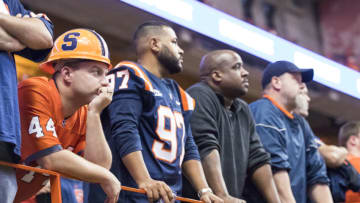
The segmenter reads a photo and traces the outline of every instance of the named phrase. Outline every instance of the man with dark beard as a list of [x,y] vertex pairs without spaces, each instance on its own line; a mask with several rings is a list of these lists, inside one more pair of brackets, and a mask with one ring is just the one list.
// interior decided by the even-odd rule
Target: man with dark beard
[[[245,185],[245,181],[247,176],[251,178],[268,202],[280,202],[272,176],[271,168],[269,163],[270,159],[269,154],[265,151],[255,130],[255,123],[251,115],[248,105],[240,97],[246,94],[249,86],[248,77],[249,74],[243,65],[242,59],[236,52],[229,50],[218,50],[209,53],[202,58],[200,65],[200,72],[201,82],[194,85],[187,90],[190,95],[196,100],[196,108],[191,119],[191,123],[192,133],[199,150],[206,178],[213,192],[225,201],[223,202],[234,203],[243,202],[243,192]],[[188,193],[190,188],[184,187],[184,193]]]
[[[113,101],[103,112],[101,117],[104,130],[114,157],[111,170],[125,186],[136,187],[146,190],[146,195],[124,191],[120,194],[119,202],[152,202],[161,199],[166,203],[174,201],[174,195],[181,195],[182,181],[182,172],[186,175],[199,193],[203,202],[223,202],[219,198],[212,194],[211,189],[207,185],[196,146],[193,139],[189,125],[189,120],[194,107],[194,101],[175,81],[164,78],[164,75],[182,72],[183,50],[178,46],[176,34],[172,28],[162,22],[148,22],[139,26],[134,36],[137,58],[137,63],[127,61],[119,63],[108,75],[111,79],[111,83],[115,86]],[[91,184],[89,194],[89,202],[103,202],[105,196],[101,194],[101,188]]]

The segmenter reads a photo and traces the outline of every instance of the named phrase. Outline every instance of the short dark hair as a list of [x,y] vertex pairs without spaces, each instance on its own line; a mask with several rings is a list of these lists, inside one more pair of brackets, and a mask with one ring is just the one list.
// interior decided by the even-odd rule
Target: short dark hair
[[148,21],[138,26],[133,36],[133,42],[135,46],[139,38],[146,36],[149,32],[150,30],[161,29],[164,27],[171,27],[170,25],[164,22],[160,21]]
[[86,59],[73,59],[75,60],[70,60],[65,62],[64,65],[65,66],[71,67],[73,68],[77,68],[79,64],[85,62],[90,62],[94,60]]
[[[62,68],[63,67],[65,66],[70,67],[74,69],[78,68],[79,63],[85,62],[89,62],[94,60],[86,59],[60,59],[62,60],[58,60],[53,62],[53,66],[55,70],[55,72],[59,72]],[[63,62],[58,62],[61,61]],[[58,65],[59,63],[59,67]]]
[[346,123],[340,128],[338,136],[338,141],[339,145],[346,147],[346,144],[350,137],[351,136],[355,136],[359,135],[360,129],[360,121],[352,121]]

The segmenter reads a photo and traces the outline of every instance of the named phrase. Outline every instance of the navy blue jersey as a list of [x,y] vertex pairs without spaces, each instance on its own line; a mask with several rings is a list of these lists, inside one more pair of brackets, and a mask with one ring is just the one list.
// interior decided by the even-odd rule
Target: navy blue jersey
[[[112,102],[103,112],[101,115],[103,129],[113,154],[113,161],[111,170],[119,179],[124,186],[137,187],[137,185],[123,164],[121,158],[131,153],[137,151],[141,151],[147,168],[152,178],[166,182],[177,195],[180,195],[182,184],[181,164],[185,161],[193,159],[199,160],[199,155],[191,133],[189,122],[195,103],[193,99],[183,90],[179,86],[176,82],[170,79],[161,79],[152,74],[138,64],[131,62],[122,62],[116,66],[116,68],[110,71],[108,76],[111,84],[114,85],[114,94]],[[126,201],[134,201],[135,197],[129,199],[129,195],[132,196],[137,195],[127,193],[122,190],[119,202]],[[89,200],[93,199],[91,196],[94,192],[90,186],[90,196]]]
[[71,203],[83,203],[83,182],[78,180],[70,179],[61,177],[61,190],[62,202]]

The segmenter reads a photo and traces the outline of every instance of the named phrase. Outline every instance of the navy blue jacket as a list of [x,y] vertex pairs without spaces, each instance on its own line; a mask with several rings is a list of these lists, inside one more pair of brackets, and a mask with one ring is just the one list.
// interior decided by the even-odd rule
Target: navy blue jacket
[[302,117],[295,114],[291,114],[282,108],[274,102],[270,101],[271,98],[263,98],[250,104],[250,108],[254,116],[256,124],[256,129],[265,148],[271,155],[271,163],[273,174],[280,170],[284,170],[288,171],[290,179],[292,191],[297,203],[305,203],[307,200],[307,189],[311,186],[318,183],[323,183],[327,184],[329,181],[326,174],[326,166],[319,153],[313,137],[314,136],[310,128],[306,126]]

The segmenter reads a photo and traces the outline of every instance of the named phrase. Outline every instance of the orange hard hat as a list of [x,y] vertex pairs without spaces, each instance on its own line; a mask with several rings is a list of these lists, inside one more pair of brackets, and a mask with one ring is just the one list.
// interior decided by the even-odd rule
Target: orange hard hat
[[87,59],[102,62],[108,65],[109,69],[111,68],[111,65],[109,57],[109,51],[107,45],[105,41],[98,33],[92,30],[80,28],[68,31],[59,36],[54,43],[54,45],[47,59],[44,63],[40,64],[40,68],[46,72],[53,74],[55,71],[53,66],[53,62],[57,60],[64,59]]

